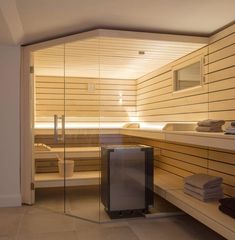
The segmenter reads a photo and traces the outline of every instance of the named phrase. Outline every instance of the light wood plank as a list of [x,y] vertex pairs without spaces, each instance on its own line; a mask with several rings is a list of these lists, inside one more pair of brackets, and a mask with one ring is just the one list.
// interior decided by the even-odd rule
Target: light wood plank
[[213,112],[214,111],[225,111],[229,110],[231,111],[235,111],[235,99],[231,100],[228,100],[216,102],[209,103],[209,111]]
[[231,176],[235,176],[235,165],[220,163],[222,162],[212,161],[210,159],[209,164],[209,168],[213,170],[228,174],[233,175]]
[[190,164],[191,163],[188,163],[174,159],[167,157],[161,155],[160,160],[160,161],[165,163],[166,164],[177,167],[178,168],[179,168],[192,173],[207,173],[207,172],[206,168]]
[[141,116],[152,116],[156,115],[169,114],[169,112],[172,114],[182,114],[186,113],[203,112],[207,112],[208,110],[208,104],[206,103],[202,103],[204,104],[196,104],[192,106],[190,105],[175,107],[170,107],[153,110],[139,111],[138,110],[138,114],[141,118]]
[[227,46],[226,46],[220,50],[213,53],[211,53],[205,57],[205,64],[206,64],[218,61],[224,58],[226,58],[230,56],[235,54],[235,41],[234,44]]
[[210,73],[213,72],[218,71],[224,69],[228,69],[226,68],[233,67],[235,64],[235,55],[231,55],[233,56],[230,56],[226,58],[220,60],[212,63],[209,63],[209,67],[204,69],[208,70]]
[[199,166],[205,168],[207,167],[207,159],[203,158],[201,158],[194,156],[183,153],[176,152],[165,150],[161,150],[161,155],[170,158],[176,159],[180,161],[186,162],[186,163]]
[[[210,40],[209,48],[209,52],[212,53],[219,50],[220,49],[232,44],[235,42],[234,40],[235,38],[235,25],[232,26],[211,37]],[[226,35],[225,33],[226,31]],[[221,37],[218,37],[219,36]],[[215,40],[216,39],[218,40]]]

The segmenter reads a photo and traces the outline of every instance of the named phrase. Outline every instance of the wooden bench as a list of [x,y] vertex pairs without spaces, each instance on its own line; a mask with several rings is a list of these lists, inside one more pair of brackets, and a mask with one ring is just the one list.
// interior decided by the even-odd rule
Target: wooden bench
[[98,171],[100,167],[100,148],[98,147],[75,147],[71,148],[66,148],[64,152],[64,148],[51,148],[50,150],[40,151],[35,151],[34,157],[35,159],[35,170],[36,174],[39,173],[55,173],[59,171],[58,166],[58,160],[60,159],[64,159],[64,154],[66,155],[66,159],[70,160],[70,159],[74,160],[74,172],[87,171]]
[[[72,177],[66,178],[66,186],[73,186],[98,185],[100,177],[100,171],[79,171],[74,173]],[[36,173],[34,178],[35,184],[35,188],[59,187],[64,186],[64,178],[60,176],[58,172],[45,172],[41,173]],[[85,159],[100,158],[100,147],[78,147],[76,148],[66,148],[65,150],[66,158],[71,159],[79,157],[81,159]],[[49,166],[45,165],[44,160],[46,163],[50,162],[54,165],[55,160],[59,158],[63,159],[64,155],[64,148],[51,148],[51,151],[39,151],[35,152],[35,160],[37,157],[37,162],[41,162],[43,171],[47,171],[47,167],[50,170],[54,166]],[[44,168],[43,163],[45,166]]]
[[[228,239],[235,239],[235,220],[219,211],[218,208],[218,202],[214,202],[206,203],[196,199],[188,195],[183,192],[183,178],[160,169],[161,168],[155,168],[154,175],[154,192],[162,197],[199,221]],[[66,180],[66,186],[97,185],[99,184],[100,176],[100,171],[85,171],[83,172],[75,172],[74,175]],[[64,179],[57,173],[41,173],[35,175],[35,188],[52,187],[62,187],[64,184]],[[78,155],[87,158],[91,157],[96,157],[100,155],[100,148],[96,147],[82,147],[80,148],[75,148],[67,149],[67,153],[66,156],[73,157]],[[63,149],[56,148],[49,152],[38,152],[36,156],[38,157],[45,158],[56,156],[59,154],[63,154]]]
[[188,195],[183,192],[183,180],[182,178],[158,168],[155,168],[154,179],[154,191],[162,197],[196,219],[204,224],[227,239],[235,240],[235,220],[227,215],[220,212],[218,208],[219,204],[218,202],[208,202],[206,203],[196,199]]

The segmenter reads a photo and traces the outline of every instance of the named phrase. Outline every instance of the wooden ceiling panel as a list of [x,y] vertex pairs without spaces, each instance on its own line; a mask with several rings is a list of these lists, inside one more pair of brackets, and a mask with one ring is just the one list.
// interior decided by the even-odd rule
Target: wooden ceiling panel
[[45,76],[64,76],[64,74],[69,77],[103,78],[122,79],[136,79],[190,53],[206,45],[204,43],[200,43],[169,41],[135,39],[99,36],[70,43],[63,44],[34,52],[35,72],[36,75]]

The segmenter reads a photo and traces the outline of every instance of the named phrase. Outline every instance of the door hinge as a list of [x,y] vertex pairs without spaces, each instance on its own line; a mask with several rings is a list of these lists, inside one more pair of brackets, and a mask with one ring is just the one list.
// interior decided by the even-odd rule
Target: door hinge
[[33,74],[34,72],[34,66],[30,66],[30,74]]
[[31,190],[35,190],[35,186],[34,183],[31,183]]

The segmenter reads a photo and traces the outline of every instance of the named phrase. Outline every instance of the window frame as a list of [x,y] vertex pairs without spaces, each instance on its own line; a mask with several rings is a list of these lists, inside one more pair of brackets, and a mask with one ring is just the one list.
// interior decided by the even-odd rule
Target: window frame
[[[204,84],[204,55],[200,55],[195,57],[181,63],[177,64],[172,67],[172,92],[175,93],[179,93],[184,92],[191,91],[202,88]],[[188,67],[198,62],[199,62],[200,64],[200,81],[198,85],[191,87],[190,87],[183,89],[178,89],[177,91],[177,71]]]

